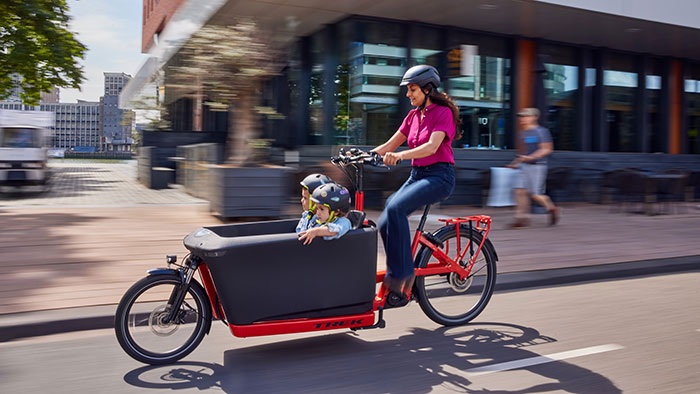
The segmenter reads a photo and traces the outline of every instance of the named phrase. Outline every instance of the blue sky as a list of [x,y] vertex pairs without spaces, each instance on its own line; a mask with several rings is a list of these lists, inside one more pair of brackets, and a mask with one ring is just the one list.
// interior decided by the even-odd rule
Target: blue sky
[[103,72],[124,72],[134,76],[147,56],[141,53],[142,0],[69,0],[69,12],[72,17],[71,30],[78,34],[78,40],[88,47],[85,58],[81,63],[84,67],[84,75],[86,80],[81,86],[81,90],[62,88],[60,92],[60,102],[73,102],[77,99],[92,101],[98,101],[103,94]]

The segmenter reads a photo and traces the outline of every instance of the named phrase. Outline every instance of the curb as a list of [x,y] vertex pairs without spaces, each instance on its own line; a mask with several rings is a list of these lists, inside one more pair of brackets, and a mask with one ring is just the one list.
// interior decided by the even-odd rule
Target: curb
[[[700,271],[700,255],[682,257],[615,263],[590,266],[528,271],[498,274],[496,291],[512,291],[538,287],[572,284],[604,280],[613,280],[660,274]],[[0,315],[0,343],[25,338],[70,332],[113,328],[116,305],[83,307]]]

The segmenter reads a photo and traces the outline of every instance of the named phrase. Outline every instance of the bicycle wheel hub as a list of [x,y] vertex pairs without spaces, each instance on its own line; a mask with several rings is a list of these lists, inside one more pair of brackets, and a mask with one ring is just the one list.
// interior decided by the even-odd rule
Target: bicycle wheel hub
[[450,285],[455,292],[460,293],[466,292],[470,287],[473,281],[473,275],[463,279],[460,278],[459,274],[455,272],[450,272],[448,279]]
[[154,309],[151,313],[149,317],[149,327],[153,333],[159,336],[168,336],[175,332],[178,328],[178,324],[172,321],[166,323],[165,320],[169,312],[166,305],[160,305]]

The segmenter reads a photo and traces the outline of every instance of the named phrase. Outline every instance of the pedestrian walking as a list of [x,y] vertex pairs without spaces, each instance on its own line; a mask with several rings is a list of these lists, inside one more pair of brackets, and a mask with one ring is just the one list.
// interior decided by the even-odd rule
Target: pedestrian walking
[[525,108],[517,114],[520,126],[518,136],[519,142],[518,153],[515,158],[507,167],[518,169],[515,179],[514,186],[516,198],[516,205],[515,220],[510,226],[514,228],[525,227],[529,225],[530,207],[530,201],[533,200],[544,207],[550,215],[550,225],[555,225],[559,221],[560,209],[554,205],[549,197],[545,193],[545,185],[547,173],[547,159],[554,149],[550,131],[538,124],[540,112],[537,108]]

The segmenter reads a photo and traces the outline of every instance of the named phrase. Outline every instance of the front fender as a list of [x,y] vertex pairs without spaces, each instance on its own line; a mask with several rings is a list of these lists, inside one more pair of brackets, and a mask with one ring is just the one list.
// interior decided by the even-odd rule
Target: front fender
[[154,269],[150,269],[146,271],[149,276],[152,275],[168,274],[180,276],[177,270],[168,268],[156,268]]

